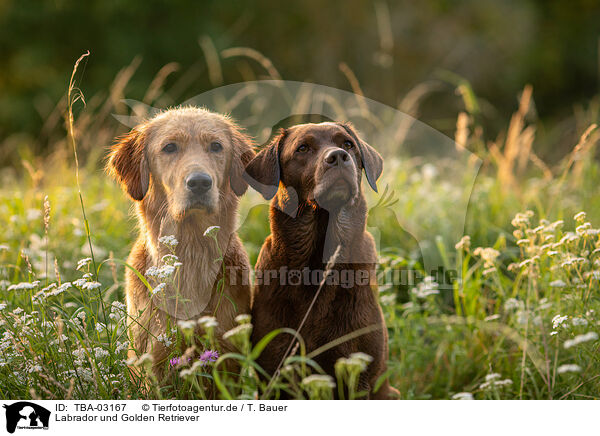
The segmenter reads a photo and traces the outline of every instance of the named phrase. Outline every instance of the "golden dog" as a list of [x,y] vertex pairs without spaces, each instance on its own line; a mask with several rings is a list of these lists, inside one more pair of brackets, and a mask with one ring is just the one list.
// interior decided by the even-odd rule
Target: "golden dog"
[[[203,109],[189,107],[165,111],[119,138],[110,151],[107,169],[135,203],[139,225],[139,235],[127,262],[142,275],[151,276],[152,291],[141,281],[135,272],[128,269],[126,275],[126,292],[129,334],[133,346],[129,353],[130,357],[145,353],[152,353],[154,373],[160,377],[164,374],[165,363],[171,351],[168,345],[176,322],[197,319],[204,315],[215,316],[219,324],[215,331],[218,339],[223,332],[235,326],[234,318],[239,314],[250,313],[251,286],[243,276],[250,269],[249,260],[236,233],[238,199],[248,188],[242,176],[245,165],[254,155],[251,141],[231,119]],[[204,233],[217,225],[216,242]],[[218,283],[222,276],[224,264],[229,272],[220,289]],[[214,262],[222,255],[223,262]]]

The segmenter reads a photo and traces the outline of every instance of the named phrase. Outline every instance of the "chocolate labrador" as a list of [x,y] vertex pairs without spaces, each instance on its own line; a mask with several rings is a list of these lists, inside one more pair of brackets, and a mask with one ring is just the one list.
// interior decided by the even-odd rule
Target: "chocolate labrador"
[[[366,230],[367,205],[361,187],[362,169],[370,186],[376,191],[376,182],[382,171],[382,157],[347,124],[327,122],[318,124],[304,124],[285,129],[246,166],[245,180],[267,199],[272,199],[270,210],[271,233],[262,247],[256,266],[257,279],[253,296],[252,313],[254,328],[252,339],[255,344],[268,333],[282,327],[298,329],[309,353],[341,338],[340,343],[318,354],[314,359],[326,373],[335,376],[335,362],[356,352],[364,352],[374,358],[360,377],[358,388],[373,399],[387,399],[395,390],[385,381],[378,385],[377,380],[385,372],[388,353],[388,338],[382,312],[378,303],[375,272],[377,256],[374,240]],[[259,363],[271,375],[277,370],[290,344],[290,335],[278,335],[261,354]]]

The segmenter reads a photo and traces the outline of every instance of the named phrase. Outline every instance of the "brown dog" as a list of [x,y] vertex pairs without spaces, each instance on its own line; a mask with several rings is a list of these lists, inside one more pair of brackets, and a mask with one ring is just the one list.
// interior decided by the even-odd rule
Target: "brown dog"
[[[250,139],[227,117],[197,108],[185,108],[166,111],[134,129],[113,145],[109,156],[108,169],[135,203],[139,225],[139,235],[127,262],[144,276],[155,266],[151,284],[156,285],[154,295],[132,270],[127,270],[126,289],[129,331],[134,350],[130,350],[130,357],[144,353],[151,353],[154,359],[154,372],[161,376],[168,356],[171,332],[179,320],[195,320],[204,315],[216,316],[218,322],[217,337],[235,325],[234,319],[238,314],[249,313],[251,288],[240,276],[249,270],[249,260],[235,231],[238,197],[246,191],[247,184],[242,177],[245,165],[254,155]],[[223,265],[216,261],[222,254],[229,271],[233,270],[239,277],[224,280],[223,292],[217,292]],[[166,263],[181,265],[173,276],[168,277],[169,268],[161,270],[163,277],[156,278],[156,271]],[[211,226],[218,226],[217,240],[219,246],[203,233]],[[173,235],[178,242],[175,247],[161,242],[159,237]]]
[[[382,158],[373,148],[359,138],[351,126],[339,123],[300,124],[284,131],[246,166],[246,180],[267,199],[273,198],[270,211],[271,234],[264,243],[256,266],[257,280],[254,292],[252,313],[254,328],[252,339],[254,344],[272,330],[284,327],[297,329],[308,311],[308,315],[300,333],[309,352],[360,329],[367,329],[368,333],[349,339],[316,356],[315,360],[328,374],[335,376],[334,364],[340,358],[359,351],[370,355],[373,359],[359,380],[359,390],[369,392],[369,398],[381,399],[388,398],[392,390],[386,380],[375,393],[376,380],[385,372],[388,352],[386,327],[377,298],[375,271],[377,256],[373,238],[366,230],[367,205],[361,187],[362,169],[372,188],[376,190],[376,182],[382,171]],[[290,344],[290,336],[278,335],[260,355],[259,362],[270,375],[275,372]],[[327,263],[333,263],[328,275],[324,273]],[[309,309],[316,292],[320,292],[313,307]]]

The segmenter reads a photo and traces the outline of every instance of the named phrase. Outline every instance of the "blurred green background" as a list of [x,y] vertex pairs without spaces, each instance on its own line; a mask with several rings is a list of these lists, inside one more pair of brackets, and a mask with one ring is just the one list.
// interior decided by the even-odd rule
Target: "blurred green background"
[[[65,92],[74,60],[88,49],[92,52],[78,83],[86,95],[107,94],[119,71],[134,61],[139,64],[123,95],[128,98],[142,99],[160,68],[175,61],[177,70],[167,78],[165,89],[175,104],[221,84],[235,83],[249,78],[247,60],[223,59],[223,75],[210,82],[200,38],[208,36],[217,51],[240,46],[256,49],[271,61],[285,80],[308,81],[349,90],[349,83],[339,66],[344,61],[355,74],[366,96],[395,107],[418,84],[429,83],[429,92],[414,115],[445,133],[453,134],[460,99],[453,98],[458,77],[466,79],[480,98],[482,123],[493,133],[501,128],[498,120],[507,120],[516,107],[519,92],[527,82],[534,86],[535,118],[548,123],[563,119],[556,133],[542,131],[545,155],[559,154],[571,148],[578,133],[565,117],[572,115],[574,106],[598,94],[600,3],[596,0],[531,0],[509,1],[481,0],[384,1],[372,2],[353,0],[341,2],[309,0],[301,2],[256,2],[124,0],[0,0],[0,144],[0,164],[5,164],[16,143],[31,143],[35,153],[45,152],[54,139],[43,129],[50,115]],[[17,134],[19,141],[10,141]]]
[[[103,263],[97,297],[76,288],[58,296],[43,283],[23,287],[22,281],[45,280],[60,283],[82,277],[76,261],[94,253],[96,260],[125,259],[137,232],[130,201],[101,169],[109,144],[127,129],[112,114],[132,115],[122,99],[132,99],[164,109],[222,85],[265,78],[308,81],[359,93],[416,117],[455,140],[480,159],[447,159],[435,148],[441,135],[417,125],[426,135],[415,134],[413,122],[387,128],[383,111],[361,110],[360,99],[338,97],[324,100],[347,120],[350,113],[387,138],[373,145],[383,152],[389,145],[407,145],[400,155],[387,158],[378,196],[370,194],[369,229],[379,238],[380,271],[421,269],[419,255],[438,255],[446,271],[462,272],[451,293],[423,296],[424,291],[439,291],[430,283],[396,286],[388,281],[378,288],[389,332],[391,380],[405,398],[449,398],[462,391],[480,398],[598,398],[600,366],[597,340],[568,349],[566,341],[586,332],[599,333],[600,167],[599,0],[445,1],[244,2],[0,0],[0,298],[0,349],[0,398],[155,398],[137,385],[107,329],[101,334],[97,323],[116,326],[123,341],[127,332],[100,308],[124,300],[123,266]],[[239,209],[250,211],[238,231],[253,264],[269,230],[268,207],[254,190],[248,190]],[[252,99],[222,98],[215,111],[251,104],[240,124],[271,126],[262,117],[276,101],[250,84],[242,84]],[[86,97],[74,104],[73,143],[67,140],[65,121],[68,110],[65,96],[75,61],[88,50],[92,53],[79,64],[75,84]],[[95,359],[75,364],[56,342],[89,351]],[[79,368],[97,378],[73,388],[73,368]],[[85,336],[74,321],[83,312],[89,321]],[[464,211],[466,223],[460,235],[451,226]],[[501,374],[502,392],[484,387]],[[306,107],[299,93],[288,101],[295,107]],[[54,336],[47,327],[49,319],[61,320]],[[556,316],[570,318],[571,327],[555,325]],[[471,250],[463,243],[455,245],[463,234],[470,236]],[[256,388],[247,383],[244,395],[254,395]],[[96,352],[110,349],[109,361]],[[470,174],[480,168],[474,187]],[[530,211],[512,224],[516,213]],[[470,194],[466,211],[459,205]],[[79,157],[75,172],[74,149]]]

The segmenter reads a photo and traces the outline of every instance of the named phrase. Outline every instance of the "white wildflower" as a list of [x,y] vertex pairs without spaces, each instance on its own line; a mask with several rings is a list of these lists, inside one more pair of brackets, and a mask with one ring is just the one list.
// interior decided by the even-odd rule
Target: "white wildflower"
[[163,333],[163,334],[157,336],[157,340],[166,347],[170,347],[173,343],[173,341],[167,335]]
[[374,361],[373,357],[365,353],[361,352],[357,352],[350,354],[350,359],[356,359],[361,360],[367,364],[368,364]]
[[152,292],[152,295],[155,295],[160,292],[164,291],[167,285],[166,283],[160,283],[160,284],[153,288],[151,292]]
[[564,325],[564,324],[568,319],[568,315],[562,316],[559,314],[558,314],[552,318],[553,329],[555,330]]
[[182,331],[189,331],[194,329],[196,325],[196,321],[192,320],[182,320],[177,323],[179,327]]
[[582,368],[578,365],[574,364],[565,364],[558,367],[557,370],[558,373],[561,374],[569,372],[580,372]]
[[483,275],[486,276],[492,273],[497,271],[496,267],[492,267],[488,268],[483,271]]
[[65,334],[61,334],[58,338],[52,341],[51,342],[52,345],[60,344],[61,342],[65,342],[69,340],[69,336],[68,338]]
[[215,317],[211,316],[204,316],[198,319],[198,324],[205,329],[214,328],[218,327],[218,322]]
[[29,373],[38,372],[42,372],[43,369],[41,365],[38,364],[36,365],[31,366],[28,370]]
[[476,257],[477,256],[481,257],[484,262],[484,267],[489,268],[494,266],[494,261],[500,256],[500,252],[493,248],[487,247],[488,248],[477,247],[473,253]]
[[545,227],[543,226],[545,225],[541,225],[533,229],[532,230],[533,233],[539,233],[543,231]]
[[519,310],[518,312],[517,310],[516,317],[517,323],[523,325],[527,324],[529,318],[529,314],[528,311],[524,310]]
[[529,225],[530,219],[535,214],[531,211],[529,210],[524,213],[517,213],[511,222],[511,224],[515,227],[525,226]]
[[338,368],[340,369],[344,369],[350,373],[355,372],[361,372],[365,371],[369,362],[365,361],[364,359],[350,356],[349,358],[340,358],[335,362],[336,373],[338,372]]
[[562,288],[567,286],[567,284],[562,280],[558,279],[553,281],[549,284],[551,288],[552,287],[557,288]]
[[452,397],[453,400],[474,400],[474,398],[472,394],[468,392],[461,392],[454,394]]
[[147,367],[151,366],[154,360],[153,356],[149,353],[145,353],[138,357],[134,356],[126,360],[125,361],[126,364],[132,366],[147,366]]
[[566,348],[567,349],[585,342],[596,341],[598,338],[598,334],[595,332],[589,332],[584,334],[576,336],[575,338],[568,340],[564,342],[564,348]]
[[205,231],[203,235],[205,236],[212,237],[216,236],[216,235],[220,229],[220,227],[218,226],[209,226]]
[[163,280],[169,278],[174,273],[176,269],[175,266],[171,265],[163,265],[158,271],[157,278],[161,280]]
[[181,370],[179,374],[180,374],[181,377],[186,378],[195,375],[197,371],[202,369],[202,368],[205,364],[206,363],[200,360],[197,360],[197,361],[193,363],[191,367]]
[[39,281],[35,281],[31,283],[27,282],[23,282],[9,286],[8,291],[17,290],[31,290],[37,288],[37,285],[38,287],[40,283]]
[[146,271],[145,275],[148,277],[155,277],[158,275],[159,269],[155,266],[150,266]]
[[484,390],[489,389],[495,387],[503,387],[507,386],[512,385],[513,381],[509,379],[499,380],[501,377],[501,375],[497,373],[492,373],[485,376],[485,382],[480,385],[480,389]]
[[523,309],[524,307],[524,302],[519,300],[515,298],[509,298],[505,303],[503,308],[507,311],[517,309]]
[[110,353],[106,350],[100,347],[96,347],[94,350],[94,352],[96,359],[101,359],[109,356]]
[[158,239],[159,243],[161,243],[169,247],[173,248],[177,246],[179,242],[178,241],[175,237],[174,235],[166,235],[168,236],[163,236],[159,238]]
[[237,316],[236,315],[235,321],[239,324],[243,324],[250,323],[251,321],[251,315],[247,314],[241,314]]
[[94,376],[90,368],[78,368],[77,367],[76,372],[83,380],[87,382],[91,382],[94,380]]
[[89,281],[91,282],[87,282],[82,285],[81,288],[85,290],[94,290],[99,288],[102,286],[100,282],[94,281]]
[[460,241],[455,245],[455,249],[458,250],[467,250],[470,248],[471,240],[470,236],[467,235],[462,237]]
[[87,280],[83,278],[79,278],[81,279],[74,280],[72,284],[77,287],[80,288],[86,283],[87,283]]
[[179,260],[178,256],[177,256],[173,254],[165,254],[161,259],[164,264],[167,264],[172,265],[177,261]]
[[576,233],[579,235],[584,235],[588,233],[586,232],[592,228],[591,223],[587,222],[585,223],[580,225],[576,227]]
[[573,219],[578,222],[584,222],[586,218],[586,213],[583,211],[582,211],[574,215]]
[[46,297],[46,295],[43,290],[39,290],[32,298],[32,302],[36,304],[42,304]]
[[113,301],[111,305],[111,312],[116,313],[121,313],[125,312],[126,308],[126,306],[124,303],[117,301]]
[[552,307],[552,303],[547,300],[549,299],[545,298],[542,298],[539,302],[539,310],[544,310],[548,309]]
[[91,257],[87,257],[78,261],[76,268],[77,270],[81,270],[83,268],[88,266],[92,262],[92,258]]
[[551,231],[555,231],[557,228],[561,228],[564,224],[564,221],[562,220],[558,220],[554,222],[547,226],[547,230]]
[[493,381],[501,378],[501,374],[497,373],[491,373],[486,375],[485,380],[487,382]]
[[584,318],[578,317],[576,317],[572,319],[571,322],[573,326],[586,326],[588,325],[588,321]]
[[44,293],[47,292],[48,292],[49,295],[51,290],[56,288],[57,286],[57,284],[55,283],[51,283],[51,284],[45,287],[40,291]]
[[314,388],[328,388],[333,389],[336,385],[334,380],[332,376],[326,375],[314,374],[309,376],[302,379],[302,384],[306,386],[310,386]]
[[223,339],[227,340],[237,347],[238,349],[242,349],[249,344],[251,332],[253,327],[251,323],[245,323],[237,326],[229,330],[223,334]]
[[412,288],[411,293],[415,295],[418,298],[424,299],[431,295],[435,295],[439,294],[438,283],[436,283],[433,277],[427,275],[422,282],[418,284],[416,288]]
[[122,343],[118,342],[116,342],[115,353],[117,354],[121,353],[125,351],[129,348],[129,342],[126,341]]
[[596,270],[594,270],[585,274],[584,277],[587,279],[600,280],[600,271]]
[[380,300],[381,304],[386,305],[394,305],[396,302],[396,295],[392,294],[387,294],[389,295],[382,295],[380,298]]
[[72,355],[73,355],[79,359],[83,359],[85,356],[85,349],[81,348],[79,348],[77,349],[72,351]]

